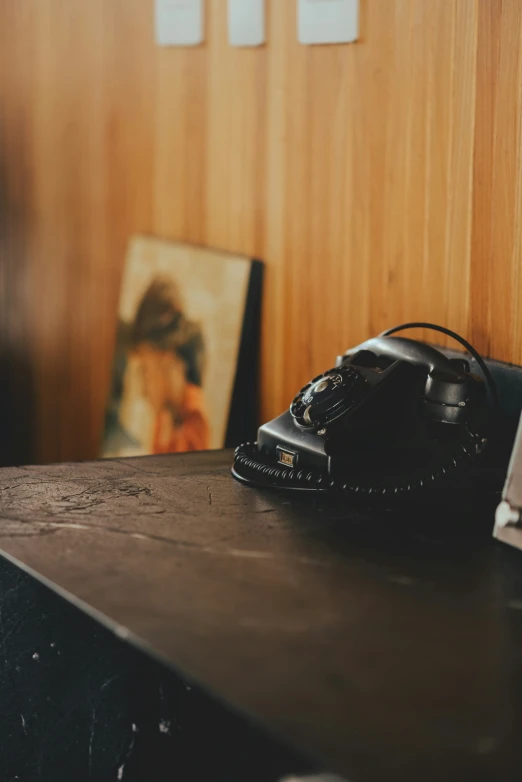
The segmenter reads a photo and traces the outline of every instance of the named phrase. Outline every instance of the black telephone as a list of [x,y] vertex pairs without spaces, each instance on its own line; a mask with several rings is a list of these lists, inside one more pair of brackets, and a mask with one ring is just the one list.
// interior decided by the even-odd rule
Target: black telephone
[[[489,370],[476,350],[460,336],[442,327],[427,323],[408,323],[388,330],[338,357],[335,367],[314,378],[298,392],[287,411],[259,428],[257,442],[243,444],[236,449],[232,473],[236,478],[248,484],[298,490],[335,492],[367,499],[409,495],[465,470],[486,448],[498,406],[496,390]],[[432,329],[448,335],[460,342],[476,360],[485,379],[471,373],[468,361],[462,358],[449,358],[432,346],[406,338],[391,336],[397,331],[418,327]]]

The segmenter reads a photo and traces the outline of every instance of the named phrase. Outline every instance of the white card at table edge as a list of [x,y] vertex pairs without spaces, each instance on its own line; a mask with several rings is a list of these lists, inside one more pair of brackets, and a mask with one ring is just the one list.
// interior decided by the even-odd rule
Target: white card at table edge
[[303,44],[322,44],[349,43],[354,41],[358,38],[359,14],[359,0],[298,0],[298,41]]
[[229,42],[231,46],[244,46],[249,47],[262,45],[265,41],[265,0],[228,0],[228,32]]
[[157,44],[161,46],[195,46],[203,43],[204,23],[204,0],[155,0],[155,32]]

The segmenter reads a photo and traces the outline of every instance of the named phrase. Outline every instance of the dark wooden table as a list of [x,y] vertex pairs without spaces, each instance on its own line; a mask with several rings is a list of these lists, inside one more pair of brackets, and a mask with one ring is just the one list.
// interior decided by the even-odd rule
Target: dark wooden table
[[329,768],[360,782],[379,780],[516,780],[522,778],[522,556],[491,540],[492,507],[451,511],[437,507],[394,510],[345,507],[329,501],[249,489],[231,479],[229,451],[8,469],[0,471],[1,547],[5,555],[119,635],[150,653]]

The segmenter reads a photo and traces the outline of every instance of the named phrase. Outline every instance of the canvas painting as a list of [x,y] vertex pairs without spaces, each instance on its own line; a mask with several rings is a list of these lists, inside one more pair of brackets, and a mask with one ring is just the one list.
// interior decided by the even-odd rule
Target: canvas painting
[[[230,423],[232,397],[238,378],[238,362],[245,326],[253,261],[246,258],[203,248],[146,237],[134,237],[129,245],[120,297],[112,385],[105,423],[102,456],[112,457],[199,450],[224,447]],[[257,346],[251,343],[249,352],[257,354]]]

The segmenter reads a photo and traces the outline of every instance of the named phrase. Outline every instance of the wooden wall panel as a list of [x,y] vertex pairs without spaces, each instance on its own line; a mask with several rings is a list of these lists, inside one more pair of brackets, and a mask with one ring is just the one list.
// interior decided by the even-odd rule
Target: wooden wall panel
[[207,0],[206,44],[192,49],[157,48],[153,40],[153,0],[0,0],[0,214],[1,352],[5,394],[14,402],[9,408],[17,458],[27,457],[29,429],[34,432],[32,458],[39,461],[86,458],[96,455],[108,385],[116,306],[126,245],[131,233],[144,232],[264,257],[267,267],[264,319],[262,397],[265,418],[283,409],[297,387],[330,363],[338,352],[401,320],[432,319],[460,331],[490,356],[522,363],[522,117],[522,4],[515,0],[361,0],[361,41],[349,46],[302,47],[296,41],[296,1],[268,0],[268,44],[260,49],[231,49],[226,36],[226,0]]
[[485,55],[477,58],[477,98],[475,140],[472,246],[473,259],[471,333],[486,352],[507,360],[520,361],[521,334],[515,327],[515,307],[520,308],[520,234],[522,227],[522,217],[520,209],[521,165],[522,82],[521,78],[522,4],[517,0],[503,0],[499,9],[488,3],[479,4],[479,51]]

